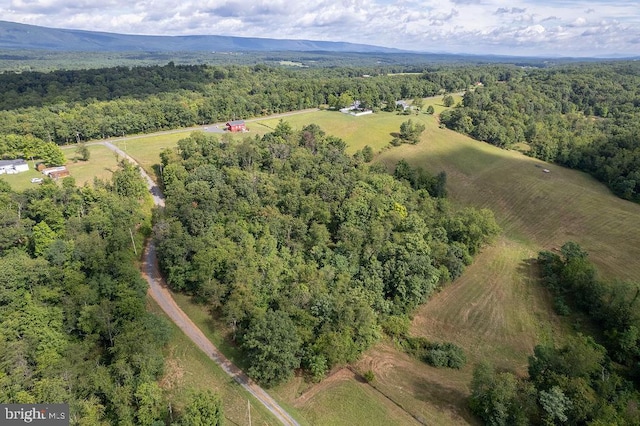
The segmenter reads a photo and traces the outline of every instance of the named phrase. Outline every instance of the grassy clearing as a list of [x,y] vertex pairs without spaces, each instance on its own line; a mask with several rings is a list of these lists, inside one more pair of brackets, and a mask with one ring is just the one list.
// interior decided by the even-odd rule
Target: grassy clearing
[[[65,146],[61,147],[66,159],[65,165],[78,186],[82,186],[86,183],[91,184],[95,178],[106,180],[110,179],[113,172],[117,165],[116,159],[112,152],[103,146],[97,145],[88,146],[90,153],[90,158],[88,162],[76,161],[75,146]],[[32,178],[44,178],[43,174],[34,169],[34,162],[29,161],[30,171],[12,175],[2,175],[1,178],[8,182],[14,190],[19,191],[35,187],[37,185],[30,182]]]
[[[172,409],[179,412],[188,402],[192,392],[208,389],[219,395],[223,403],[224,413],[228,425],[244,425],[249,423],[249,417],[248,400],[251,407],[251,419],[254,424],[261,425],[276,425],[280,423],[266,409],[237,383],[229,377],[171,322],[172,335],[165,351],[165,373],[160,381],[160,385],[173,403]],[[164,317],[164,314],[154,301],[148,298],[149,310]]]
[[411,333],[424,336],[435,341],[452,341],[465,349],[469,364],[474,364],[482,360],[491,360],[497,367],[514,370],[526,374],[527,358],[536,344],[558,342],[566,332],[565,325],[553,314],[549,312],[550,300],[535,279],[537,267],[527,260],[535,256],[535,251],[523,244],[502,237],[484,250],[460,279],[431,298],[429,302],[421,307],[412,324]]
[[[471,413],[466,403],[471,367],[468,366],[461,370],[440,369],[431,367],[400,352],[389,342],[381,342],[366,352],[356,366],[359,371],[374,371],[375,379],[372,385],[377,391],[378,400],[392,401],[412,416],[410,421],[394,424],[416,424],[418,419],[421,424],[432,425],[453,425],[480,424]],[[386,395],[380,398],[382,394]]]
[[323,392],[316,395],[308,401],[302,411],[307,417],[311,424],[318,425],[378,425],[382,426],[404,424],[417,424],[417,422],[389,402],[381,401],[375,389],[366,384],[360,383],[354,380],[340,382],[328,388]]
[[[304,126],[311,123],[317,124],[327,133],[342,137],[348,145],[348,151],[354,152],[366,145],[371,146],[376,151],[380,150],[393,138],[389,133],[398,131],[396,116],[390,113],[371,114],[358,117],[334,111],[325,110],[288,117],[282,120],[287,121],[295,130],[299,130]],[[267,119],[256,122],[268,128],[275,128],[280,119]]]
[[[501,237],[478,256],[460,279],[436,295],[416,313],[411,329],[412,333],[437,341],[451,341],[464,348],[469,360],[468,366],[459,371],[443,371],[428,375],[429,389],[442,389],[422,394],[431,412],[449,404],[453,413],[463,410],[471,376],[473,364],[484,359],[499,367],[526,374],[527,358],[536,343],[561,343],[572,327],[553,313],[549,296],[538,284],[536,267],[531,261],[540,249],[557,249],[567,240],[576,241],[586,249],[605,278],[640,280],[640,265],[635,261],[640,255],[640,206],[615,197],[602,185],[584,173],[559,167],[525,156],[519,152],[502,150],[447,130],[430,127],[419,145],[405,145],[382,153],[377,159],[392,169],[396,162],[403,158],[412,164],[422,166],[433,172],[447,171],[450,198],[456,206],[471,206],[492,209],[503,230]],[[423,366],[383,377],[381,382],[391,393],[397,393],[411,377],[425,371]],[[397,396],[411,406],[413,400],[422,398],[420,391]],[[381,356],[375,349],[371,357]]]
[[[296,130],[300,130],[305,125],[313,123],[321,127],[326,133],[340,137],[348,144],[347,152],[354,153],[367,145],[371,146],[376,152],[385,148],[393,138],[392,133],[397,133],[402,122],[412,118],[413,122],[426,124],[430,117],[424,114],[405,116],[387,112],[381,112],[357,117],[335,111],[323,111],[306,113],[283,118]],[[276,127],[280,119],[266,119],[257,121],[256,123],[269,129]]]
[[117,140],[112,143],[135,159],[148,172],[153,172],[153,166],[159,163],[159,154],[165,149],[176,147],[178,141],[187,137],[196,129],[189,129],[187,130],[175,131],[135,137],[127,140]]
[[113,152],[101,145],[88,145],[90,156],[88,161],[73,161],[76,156],[75,151],[76,147],[66,147],[62,149],[68,160],[66,165],[72,177],[74,177],[77,185],[81,186],[87,183],[91,184],[95,178],[102,180],[110,180],[113,172],[117,169],[117,159]]
[[[147,135],[136,136],[125,140],[115,140],[112,143],[124,151],[132,157],[152,176],[154,175],[154,166],[159,165],[160,161],[159,155],[164,149],[168,149],[176,147],[178,142],[182,139],[189,137],[192,132],[205,130],[202,128],[189,128],[191,129],[177,130]],[[238,133],[224,134],[212,133],[220,138],[224,135],[234,138],[243,138],[247,136],[251,137],[256,134],[262,135],[267,131],[255,132],[253,130],[248,133]]]
[[[590,254],[590,258],[606,278],[640,279],[640,264],[635,261],[640,255],[640,205],[617,198],[603,185],[584,173],[549,164],[526,156],[518,152],[503,150],[444,129],[437,128],[427,134],[421,143],[414,146],[406,145],[383,153],[378,159],[390,168],[401,158],[434,171],[446,170],[450,197],[457,205],[469,205],[493,210],[507,237],[530,243],[535,250],[559,248],[566,240],[578,241]],[[546,167],[551,173],[543,172]]]

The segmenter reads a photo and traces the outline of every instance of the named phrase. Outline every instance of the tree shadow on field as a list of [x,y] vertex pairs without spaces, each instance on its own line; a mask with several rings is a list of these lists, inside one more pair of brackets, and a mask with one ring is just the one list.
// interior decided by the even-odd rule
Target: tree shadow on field
[[163,184],[163,180],[161,164],[154,164],[150,167],[152,168],[155,179],[155,181],[161,184],[162,185]]
[[518,264],[517,269],[518,274],[523,277],[524,282],[529,285],[533,284],[535,285],[540,284],[541,276],[540,266],[536,258],[528,258],[524,259]]
[[424,377],[414,376],[414,378],[409,384],[412,390],[412,394],[416,399],[426,402],[430,402],[444,411],[448,411],[465,420],[468,424],[477,425],[481,424],[473,414],[468,406],[468,396],[459,390],[443,386],[442,384],[431,381],[424,380]]

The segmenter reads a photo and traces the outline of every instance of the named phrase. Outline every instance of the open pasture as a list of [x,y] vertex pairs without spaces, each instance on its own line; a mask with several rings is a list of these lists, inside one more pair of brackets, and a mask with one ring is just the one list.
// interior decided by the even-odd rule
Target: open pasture
[[585,173],[549,164],[514,151],[503,150],[445,129],[433,128],[426,131],[420,144],[403,146],[385,152],[377,158],[391,169],[402,157],[413,165],[421,166],[435,173],[441,170],[447,171],[449,197],[457,205],[492,209],[503,230],[504,235],[513,240],[529,243],[536,254],[539,249],[557,249],[568,240],[577,242],[587,250],[604,277],[635,280],[640,279],[640,264],[636,261],[640,256],[640,205],[616,197],[603,185]]
[[[399,132],[399,127],[402,122],[411,119],[415,122],[425,124],[429,116],[425,114],[405,116],[387,112],[382,112],[360,116],[354,116],[336,111],[323,110],[287,117],[282,119],[290,124],[294,130],[299,130],[311,123],[316,124],[328,134],[340,137],[347,143],[347,153],[354,153],[368,145],[377,152],[388,146],[393,137],[392,133]],[[257,121],[254,125],[263,126],[268,129],[272,129],[276,127],[280,119],[265,119]]]
[[117,169],[117,159],[113,152],[104,146],[100,145],[88,145],[90,156],[88,161],[73,161],[76,156],[75,152],[76,146],[63,147],[63,151],[67,159],[67,163],[65,164],[69,171],[71,176],[75,179],[77,185],[81,186],[86,183],[91,184],[95,178],[102,180],[110,180],[113,172]]

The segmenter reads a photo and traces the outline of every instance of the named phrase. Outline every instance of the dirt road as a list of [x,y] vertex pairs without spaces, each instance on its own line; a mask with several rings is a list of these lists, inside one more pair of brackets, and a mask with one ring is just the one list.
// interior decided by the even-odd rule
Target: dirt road
[[[143,275],[149,284],[148,293],[178,327],[204,352],[221,367],[224,371],[257,399],[284,425],[292,425],[299,426],[298,422],[279,405],[272,397],[220,352],[213,344],[180,308],[172,297],[166,286],[158,268],[155,245],[150,238],[146,244],[143,261]],[[161,207],[165,206],[163,194],[160,189],[145,171],[140,167],[141,174],[144,178],[157,206]],[[132,163],[137,164],[135,160],[114,145],[108,142],[103,142],[104,145]]]

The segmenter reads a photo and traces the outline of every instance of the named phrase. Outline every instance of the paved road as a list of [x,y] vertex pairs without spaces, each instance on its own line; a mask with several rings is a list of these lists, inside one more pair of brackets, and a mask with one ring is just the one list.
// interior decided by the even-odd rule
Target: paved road
[[[156,249],[153,241],[149,239],[145,248],[142,273],[150,286],[148,292],[155,301],[178,327],[205,353],[221,367],[224,371],[257,399],[284,425],[299,426],[298,422],[281,407],[272,397],[220,352],[213,344],[179,307],[169,292],[159,271],[156,254]],[[141,173],[144,178],[157,206],[163,207],[165,204],[163,195],[160,189],[145,171],[140,167]],[[137,164],[135,160],[110,142],[103,142],[104,145],[132,163]]]

